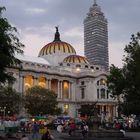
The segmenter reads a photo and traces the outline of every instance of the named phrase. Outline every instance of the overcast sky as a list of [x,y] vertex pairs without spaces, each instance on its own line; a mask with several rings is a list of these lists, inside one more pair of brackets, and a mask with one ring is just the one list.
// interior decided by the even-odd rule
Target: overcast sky
[[[26,46],[24,50],[25,55],[33,56],[37,56],[41,48],[46,44],[54,40],[54,36],[55,30],[55,26],[59,25],[59,28],[61,36],[61,40],[70,43],[75,49],[79,55],[84,55],[84,50],[83,25],[83,21],[92,4],[94,0],[0,0],[0,6],[5,6],[7,11],[3,13],[4,17],[8,18],[9,22],[17,28],[19,32],[21,42]],[[120,67],[122,66],[122,60],[124,52],[123,50],[126,44],[128,44],[130,40],[131,34],[136,33],[140,30],[140,0],[97,0],[98,5],[100,5],[102,10],[105,14],[105,16],[108,20],[109,46],[109,58],[110,64],[114,64]]]

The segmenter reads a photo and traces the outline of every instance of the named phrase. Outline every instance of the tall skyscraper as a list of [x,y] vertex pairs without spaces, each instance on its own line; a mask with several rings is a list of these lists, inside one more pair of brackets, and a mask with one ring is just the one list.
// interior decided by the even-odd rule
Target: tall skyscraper
[[96,0],[94,0],[94,4],[90,8],[86,18],[85,17],[84,24],[84,51],[85,55],[91,64],[100,65],[104,67],[107,71],[109,65],[108,50],[108,25],[107,20],[104,15],[104,14],[101,10],[100,6],[98,6],[97,2],[96,4]]

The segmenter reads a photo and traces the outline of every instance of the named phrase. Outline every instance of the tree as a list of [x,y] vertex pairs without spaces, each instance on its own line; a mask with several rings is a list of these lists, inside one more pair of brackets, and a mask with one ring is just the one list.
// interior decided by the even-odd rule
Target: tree
[[117,67],[112,64],[110,68],[110,74],[107,76],[108,88],[109,93],[111,93],[111,96],[115,99],[117,99],[118,105],[118,117],[120,117],[121,111],[121,97],[123,97],[125,90],[125,78],[124,74],[123,69]]
[[140,114],[140,103],[139,105],[140,97],[140,33],[137,33],[137,35],[132,35],[130,43],[127,45],[126,46],[124,50],[126,54],[124,57],[124,61],[125,63],[123,67],[124,71],[125,71],[126,81],[126,89],[125,100],[124,104],[125,106],[124,110],[126,114]]
[[0,94],[0,105],[1,113],[4,115],[11,115],[18,114],[19,110],[20,100],[21,102],[20,94],[18,93],[10,87],[1,87]]
[[[124,52],[126,53],[124,56],[124,63],[123,68],[118,68],[113,65],[111,66],[110,71],[110,75],[107,77],[108,81],[108,88],[110,93],[112,93],[113,97],[120,99],[119,96],[122,95],[123,95],[122,109],[123,113],[127,115],[133,114],[140,115],[140,103],[139,105],[140,97],[140,57],[140,33],[137,33],[137,35],[132,35],[130,43],[125,47]],[[118,99],[118,105],[120,101]]]
[[81,108],[77,111],[79,111],[81,116],[88,116],[89,117],[94,116],[94,113],[96,109],[96,106],[97,102],[93,103],[95,104],[87,104],[81,105]]
[[7,74],[6,68],[9,68],[20,63],[20,62],[15,56],[16,52],[18,55],[18,53],[22,54],[23,52],[22,48],[25,46],[21,43],[20,42],[17,36],[17,30],[16,28],[11,26],[6,18],[3,18],[2,15],[3,10],[7,10],[6,9],[5,7],[0,7],[0,67],[1,65],[0,72],[0,84],[4,83],[8,81],[14,81],[14,79],[12,75],[8,73]]
[[33,87],[27,90],[25,97],[25,109],[27,109],[28,113],[32,115],[41,115],[50,114],[52,115],[61,113],[61,112],[60,108],[57,107],[57,103],[58,105],[56,98],[57,100],[56,94],[52,91],[38,86],[34,86],[36,87]]

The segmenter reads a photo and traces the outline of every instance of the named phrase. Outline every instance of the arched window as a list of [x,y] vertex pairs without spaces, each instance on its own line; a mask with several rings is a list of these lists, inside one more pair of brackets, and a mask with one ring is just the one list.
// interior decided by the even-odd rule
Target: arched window
[[105,87],[106,83],[106,80],[105,79],[101,79],[100,81],[100,85],[104,85]]
[[102,88],[100,91],[101,97],[101,99],[105,99],[105,89]]
[[88,68],[88,65],[85,65],[85,68]]

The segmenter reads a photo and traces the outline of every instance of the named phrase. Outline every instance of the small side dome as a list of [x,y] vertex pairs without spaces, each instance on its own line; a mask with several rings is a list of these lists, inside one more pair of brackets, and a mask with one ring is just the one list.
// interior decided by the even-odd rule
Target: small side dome
[[67,57],[63,60],[63,62],[68,63],[78,63],[85,64],[89,64],[88,60],[84,57],[83,56],[75,55],[71,55]]
[[40,51],[38,56],[41,57],[41,56],[45,56],[50,54],[61,53],[65,53],[76,54],[76,52],[74,48],[68,43],[64,42],[60,40],[60,35],[58,29],[58,27],[56,27],[56,31],[54,41],[44,46]]

